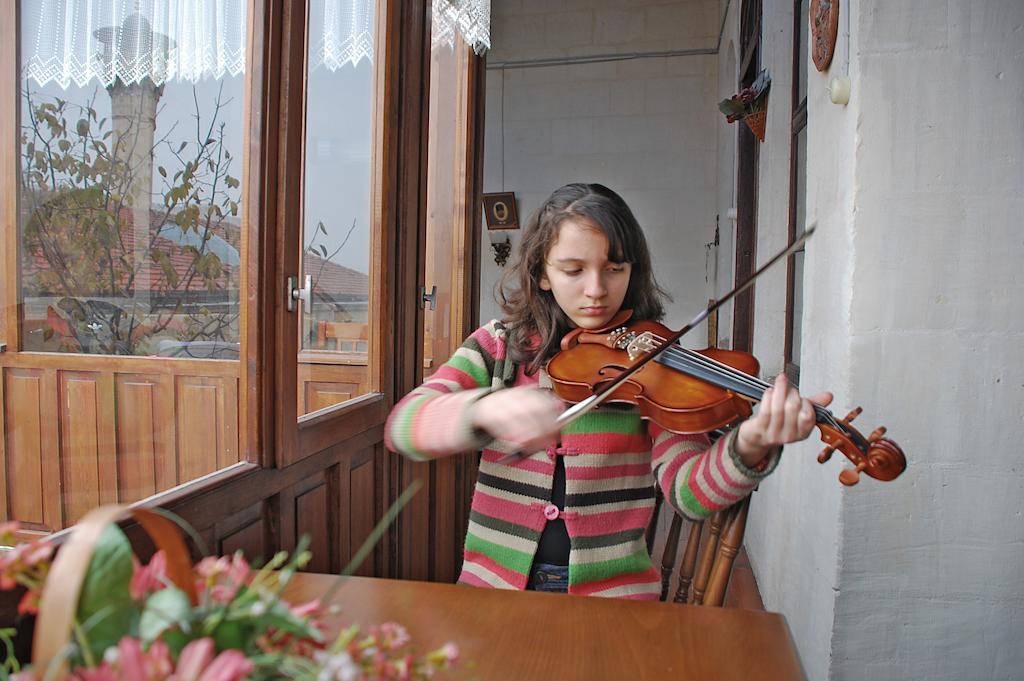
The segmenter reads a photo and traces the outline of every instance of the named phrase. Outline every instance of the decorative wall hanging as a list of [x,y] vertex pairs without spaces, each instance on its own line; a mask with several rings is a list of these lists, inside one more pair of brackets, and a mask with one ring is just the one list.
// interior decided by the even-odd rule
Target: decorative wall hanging
[[726,117],[728,123],[732,123],[742,119],[761,143],[765,137],[767,109],[767,97],[771,82],[771,78],[767,70],[762,69],[753,83],[730,98],[721,101],[718,106],[720,110]]
[[511,241],[507,232],[519,229],[515,195],[513,192],[483,194],[483,200],[486,223],[496,264],[504,268],[511,251]]
[[840,7],[839,0],[811,0],[809,15],[811,38],[812,59],[818,71],[825,71],[829,66],[833,56],[837,38]]
[[450,48],[454,46],[456,30],[466,44],[470,45],[477,55],[481,55],[490,48],[490,0],[432,0],[432,48],[444,45]]

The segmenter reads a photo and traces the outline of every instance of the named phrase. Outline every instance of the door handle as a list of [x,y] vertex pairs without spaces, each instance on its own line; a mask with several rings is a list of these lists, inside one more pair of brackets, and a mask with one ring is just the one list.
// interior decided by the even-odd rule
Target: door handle
[[420,304],[425,310],[428,303],[429,305],[429,310],[435,310],[436,308],[437,289],[436,285],[431,288],[431,293],[427,294],[424,286],[421,290],[421,299]]
[[311,291],[312,287],[311,280],[311,275],[304,275],[303,287],[299,288],[296,286],[297,282],[297,277],[291,276],[287,278],[286,293],[287,310],[293,313],[296,309],[295,301],[302,301],[305,305],[308,312],[311,308]]

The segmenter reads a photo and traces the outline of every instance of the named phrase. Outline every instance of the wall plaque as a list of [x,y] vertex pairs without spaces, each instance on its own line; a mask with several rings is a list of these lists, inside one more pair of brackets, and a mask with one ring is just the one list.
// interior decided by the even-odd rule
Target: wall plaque
[[840,5],[838,0],[811,0],[809,15],[811,34],[812,59],[818,71],[825,71],[829,66],[833,56],[837,38]]

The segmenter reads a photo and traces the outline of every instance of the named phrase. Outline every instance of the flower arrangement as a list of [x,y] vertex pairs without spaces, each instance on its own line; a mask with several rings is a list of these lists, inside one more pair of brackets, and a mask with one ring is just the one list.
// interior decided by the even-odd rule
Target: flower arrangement
[[743,120],[760,141],[764,142],[767,110],[767,96],[771,83],[771,78],[767,70],[762,69],[752,84],[727,99],[722,100],[717,107],[725,115],[728,123],[733,123],[739,120]]
[[[70,636],[54,663],[45,668],[23,668],[13,654],[13,629],[0,629],[0,640],[7,650],[7,659],[0,664],[0,680],[33,681],[64,677],[56,667],[65,665],[70,681],[260,681],[272,679],[294,679],[312,681],[391,679],[428,679],[456,664],[459,650],[451,643],[423,655],[415,655],[408,632],[396,622],[365,628],[351,625],[331,640],[326,635],[325,617],[338,611],[330,602],[331,591],[320,600],[294,605],[282,599],[282,590],[311,557],[304,540],[291,555],[282,551],[257,570],[240,555],[204,558],[188,570],[192,583],[180,588],[168,553],[159,549],[145,566],[136,559],[126,536],[114,523],[104,528],[92,551],[79,596]],[[16,544],[17,523],[0,524],[0,543],[14,548],[0,553],[0,590],[26,589],[18,607],[19,614],[37,614],[54,565],[52,544],[45,541]],[[377,539],[371,534],[369,548]]]

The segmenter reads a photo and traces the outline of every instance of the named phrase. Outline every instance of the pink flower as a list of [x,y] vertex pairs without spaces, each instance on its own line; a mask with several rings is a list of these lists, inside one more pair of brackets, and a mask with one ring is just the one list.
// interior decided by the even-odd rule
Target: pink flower
[[181,652],[175,673],[168,681],[196,681],[204,668],[212,661],[214,652],[214,642],[210,637],[191,641]]
[[18,606],[18,615],[31,614],[38,614],[38,610],[41,598],[41,589],[27,590],[20,600]]
[[194,568],[199,578],[197,582],[197,591],[201,596],[208,593],[210,598],[216,603],[229,603],[234,597],[240,588],[248,582],[251,570],[247,562],[239,552],[230,558],[226,557],[206,557]]
[[191,641],[182,651],[175,673],[169,677],[167,681],[242,681],[255,667],[239,650],[225,650],[214,658],[214,642],[210,637]]
[[371,627],[371,636],[377,638],[380,646],[385,650],[395,650],[409,643],[411,639],[407,631],[402,625],[392,622],[382,624],[378,627]]
[[225,650],[217,656],[199,679],[199,681],[241,681],[254,669],[254,664],[249,660],[238,650]]
[[149,593],[162,589],[168,583],[166,554],[162,551],[157,551],[146,566],[141,566],[133,556],[133,563],[134,569],[130,584],[130,592],[133,599],[137,601],[143,600]]
[[72,681],[122,681],[128,679],[135,681],[165,681],[173,668],[168,647],[161,641],[154,642],[149,649],[144,651],[139,640],[125,636],[116,647],[108,650],[101,665],[95,668],[78,668],[71,677]]
[[438,651],[446,660],[447,664],[451,665],[456,663],[460,654],[459,648],[453,642],[448,642]]

